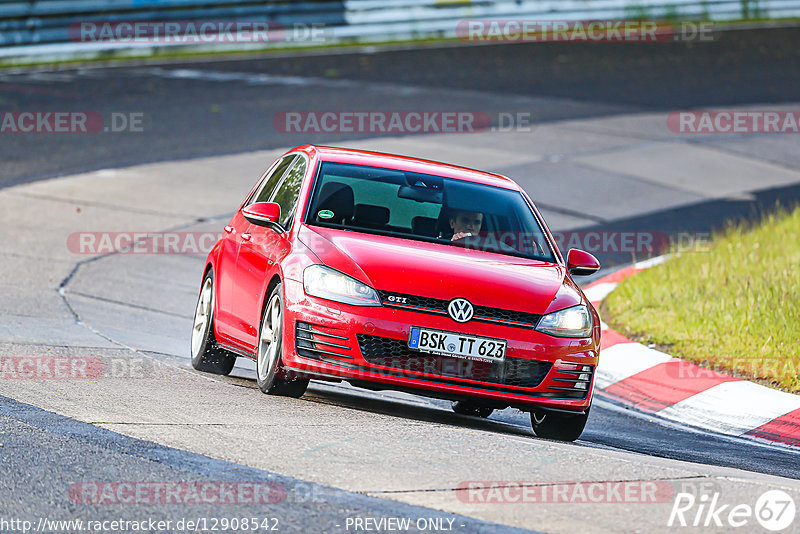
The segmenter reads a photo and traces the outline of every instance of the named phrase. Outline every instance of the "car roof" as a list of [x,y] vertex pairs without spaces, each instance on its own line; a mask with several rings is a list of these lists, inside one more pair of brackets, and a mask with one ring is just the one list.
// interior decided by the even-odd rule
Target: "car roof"
[[462,180],[515,190],[521,190],[520,186],[511,179],[500,174],[482,171],[450,164],[406,156],[377,152],[326,146],[303,145],[293,149],[310,153],[316,150],[321,160],[338,163],[354,164],[427,174]]

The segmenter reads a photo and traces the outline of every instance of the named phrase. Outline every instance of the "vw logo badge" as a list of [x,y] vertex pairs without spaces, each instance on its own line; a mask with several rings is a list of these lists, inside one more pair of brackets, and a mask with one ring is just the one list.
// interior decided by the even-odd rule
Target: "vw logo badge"
[[464,323],[469,321],[472,319],[474,312],[473,307],[469,301],[463,298],[455,298],[448,304],[448,314],[455,322]]

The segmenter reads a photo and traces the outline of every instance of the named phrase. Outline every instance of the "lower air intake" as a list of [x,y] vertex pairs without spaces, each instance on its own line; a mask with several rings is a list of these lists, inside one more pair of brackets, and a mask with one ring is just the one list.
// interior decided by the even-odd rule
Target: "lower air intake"
[[364,358],[368,363],[406,372],[411,376],[421,373],[443,376],[461,378],[484,382],[524,388],[534,388],[540,385],[551,368],[552,364],[548,362],[507,357],[503,363],[474,361],[459,358],[445,357],[427,354],[411,350],[405,341],[361,334],[357,334],[358,343]]

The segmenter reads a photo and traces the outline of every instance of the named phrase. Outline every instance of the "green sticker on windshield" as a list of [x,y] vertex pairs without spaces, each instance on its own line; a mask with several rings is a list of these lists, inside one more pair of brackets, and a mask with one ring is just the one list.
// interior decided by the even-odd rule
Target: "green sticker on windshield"
[[318,212],[318,217],[321,219],[329,219],[333,218],[335,214],[332,211],[328,210],[322,210]]

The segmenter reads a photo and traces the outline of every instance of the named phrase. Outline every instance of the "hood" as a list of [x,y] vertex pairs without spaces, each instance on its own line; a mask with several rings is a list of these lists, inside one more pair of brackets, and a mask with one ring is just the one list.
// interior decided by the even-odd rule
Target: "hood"
[[566,274],[566,269],[558,264],[426,242],[303,225],[298,237],[307,246],[328,266],[354,277],[378,290],[402,294],[416,295],[445,300],[462,297],[477,305],[541,314],[581,303],[582,297],[576,285]]

